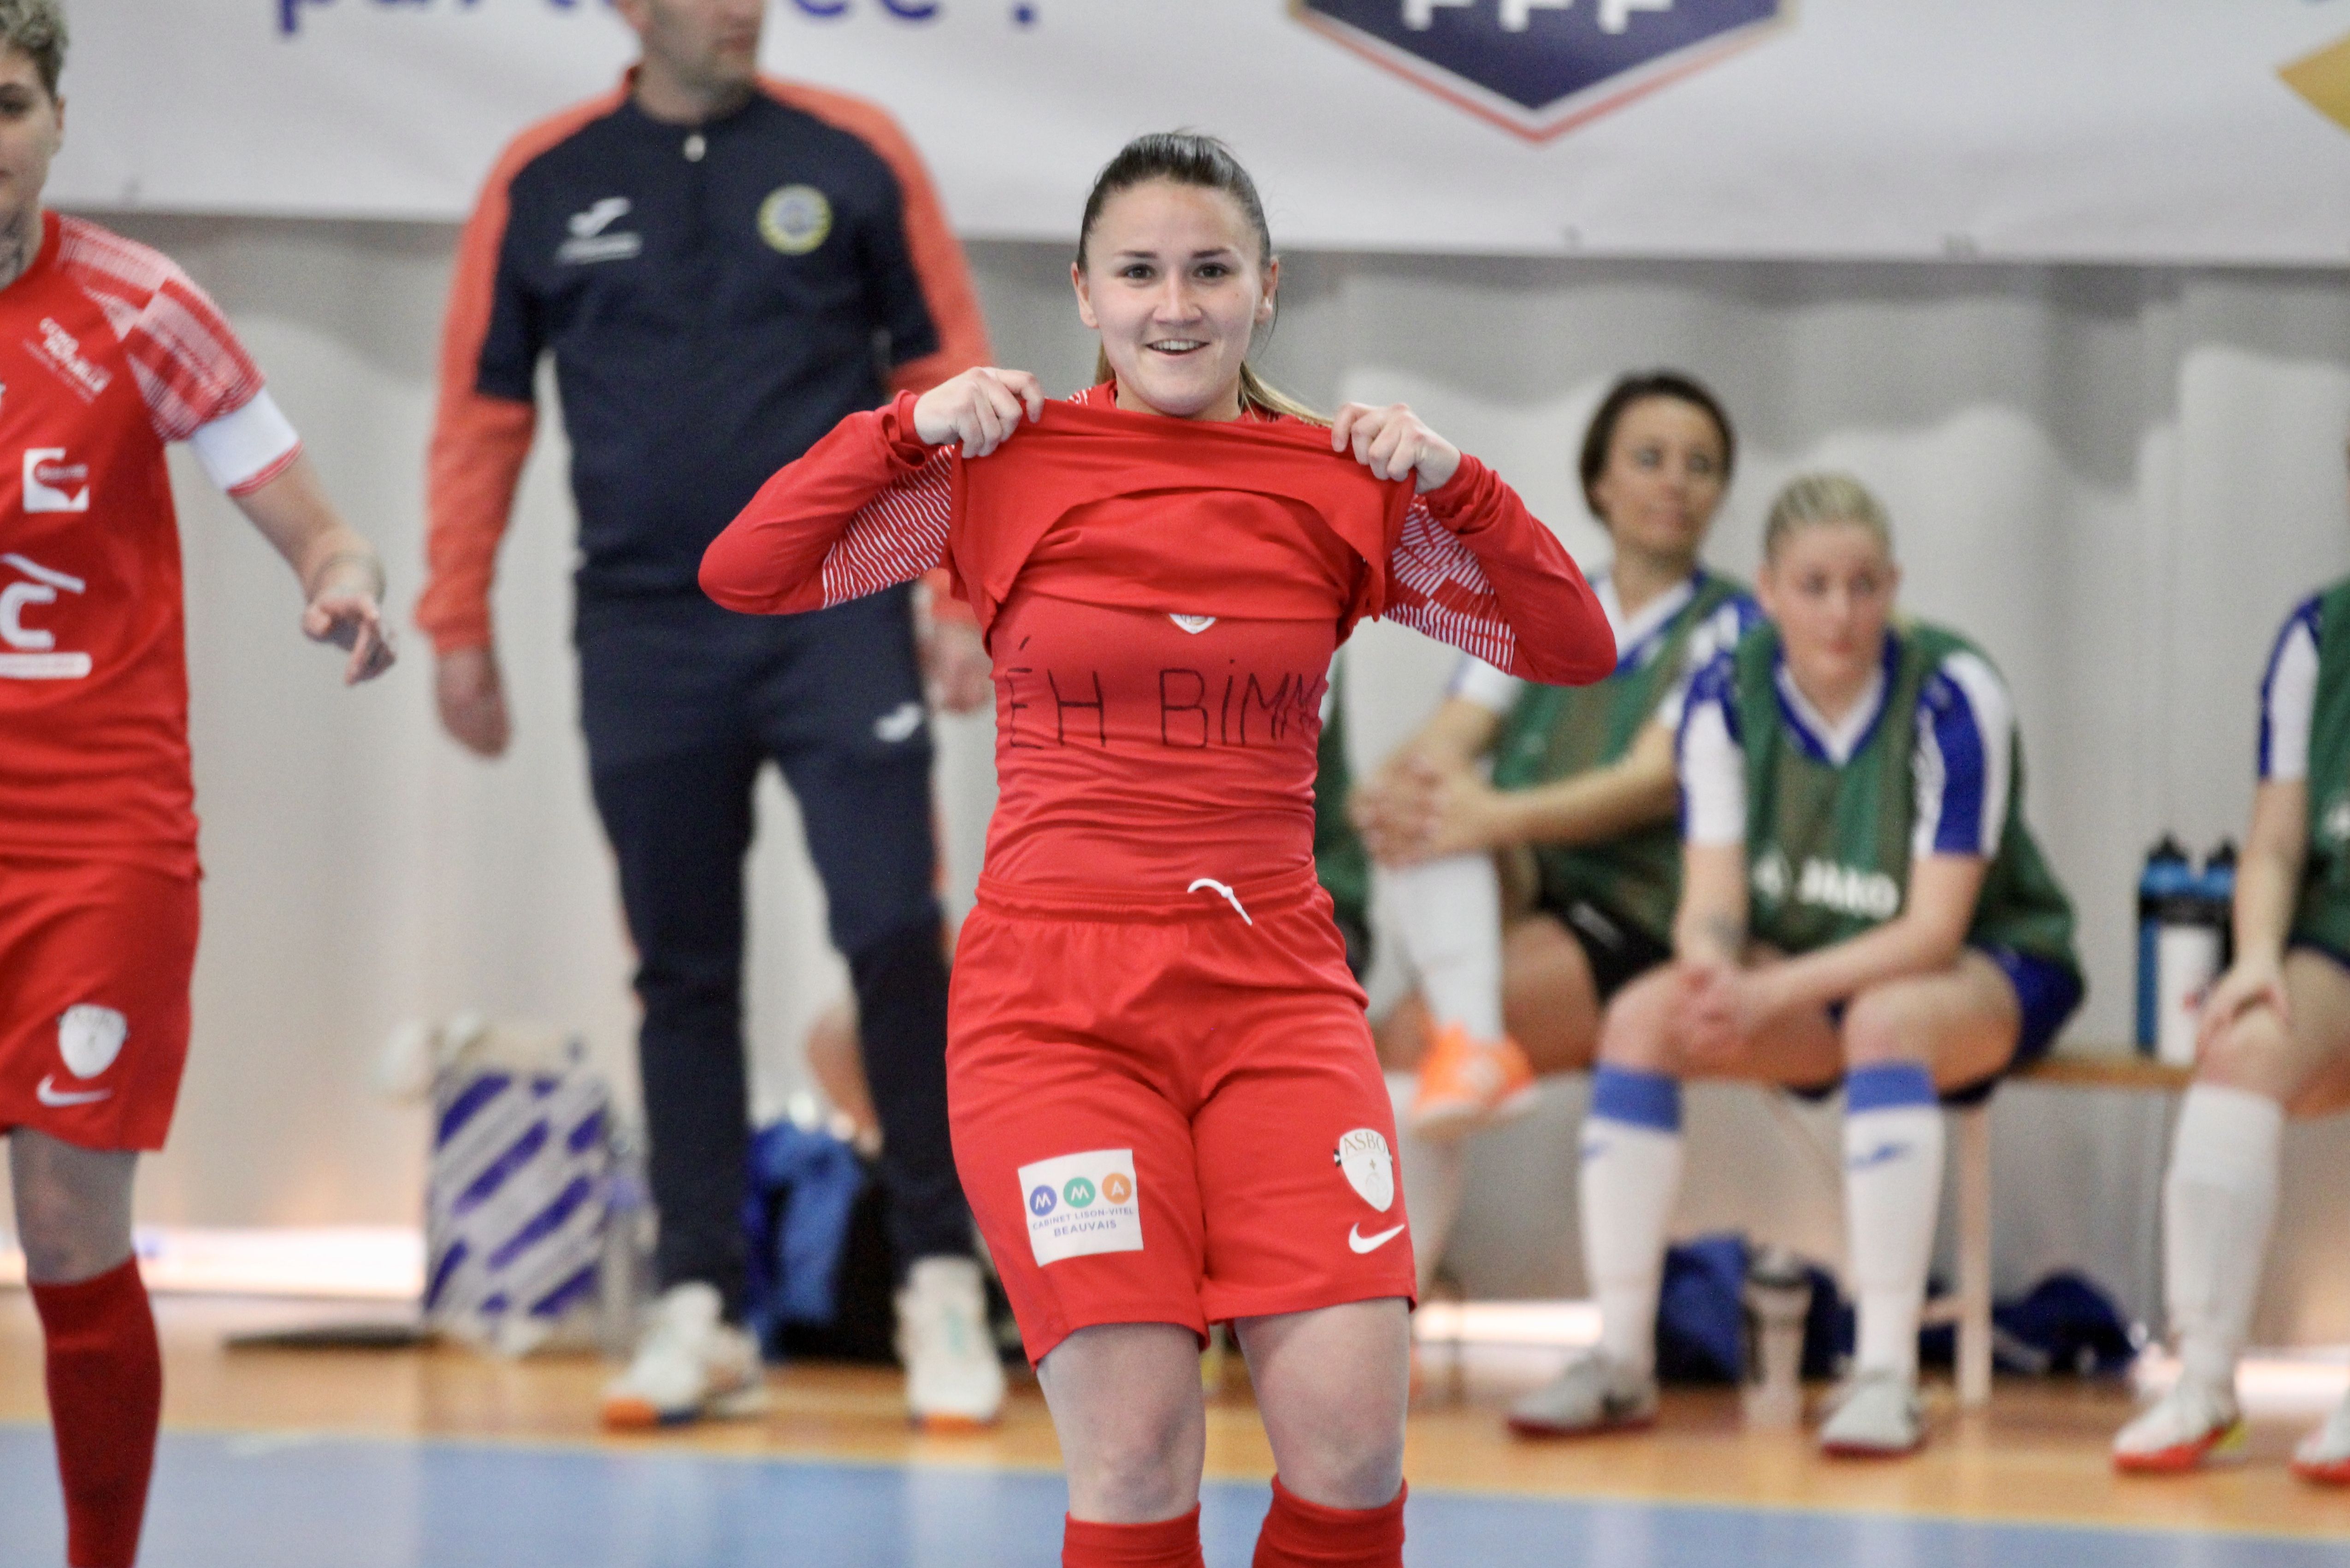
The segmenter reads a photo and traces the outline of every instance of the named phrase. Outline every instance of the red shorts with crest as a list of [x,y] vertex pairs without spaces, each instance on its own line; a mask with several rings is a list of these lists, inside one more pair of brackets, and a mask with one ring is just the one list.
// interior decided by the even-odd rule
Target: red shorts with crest
[[101,1150],[161,1149],[169,1128],[189,1041],[191,981],[199,925],[197,879],[130,864],[0,857],[0,1131],[27,1127],[79,1147]]
[[1006,888],[983,880],[953,964],[949,1033],[949,1096],[957,1168],[1035,1361],[1079,1327],[1135,1321],[1180,1324],[1203,1336],[1210,1323],[1415,1293],[1412,1246],[1395,1168],[1393,1110],[1327,897],[1309,875],[1271,887],[1207,885],[1180,897]]

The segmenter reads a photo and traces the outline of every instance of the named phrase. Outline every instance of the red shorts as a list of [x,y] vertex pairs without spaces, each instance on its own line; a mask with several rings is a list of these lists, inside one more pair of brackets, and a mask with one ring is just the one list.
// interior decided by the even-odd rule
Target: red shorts
[[983,881],[979,903],[963,927],[952,972],[947,1067],[956,1166],[1035,1361],[1077,1328],[1109,1323],[1173,1323],[1203,1335],[1210,1323],[1415,1293],[1412,1246],[1395,1171],[1393,1110],[1326,894],[1308,877],[1274,888],[1204,888],[1180,898],[1009,890]]
[[0,1131],[25,1126],[82,1147],[105,1150],[159,1150],[168,1131],[189,1041],[191,981],[199,924],[197,880],[132,865],[0,857]]

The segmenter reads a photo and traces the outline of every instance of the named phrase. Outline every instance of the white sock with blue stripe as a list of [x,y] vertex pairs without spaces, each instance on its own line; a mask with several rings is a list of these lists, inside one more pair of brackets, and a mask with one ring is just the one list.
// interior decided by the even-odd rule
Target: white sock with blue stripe
[[1476,1042],[1490,1043],[1502,1039],[1502,933],[1499,879],[1492,855],[1477,853],[1449,857],[1415,866],[1378,869],[1380,895],[1409,963],[1419,978],[1424,1002],[1439,1025],[1458,1024]]
[[1917,1370],[1918,1334],[1938,1212],[1944,1162],[1944,1126],[1931,1075],[1921,1064],[1876,1063],[1854,1070],[1847,1078],[1845,1136],[1848,1272],[1857,1302],[1856,1366],[1860,1372],[1890,1371],[1914,1381]]
[[1601,1349],[1645,1376],[1653,1370],[1657,1313],[1667,1232],[1679,1193],[1683,1166],[1680,1085],[1668,1075],[1601,1063],[1593,1074],[1591,1107],[1582,1132],[1579,1184],[1583,1248],[1587,1283],[1601,1311]]

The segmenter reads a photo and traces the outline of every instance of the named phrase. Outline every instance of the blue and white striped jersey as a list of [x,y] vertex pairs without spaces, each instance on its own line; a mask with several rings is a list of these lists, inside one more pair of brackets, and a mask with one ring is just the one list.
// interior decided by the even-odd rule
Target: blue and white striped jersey
[[[1918,701],[1912,768],[1915,806],[1912,855],[1989,856],[1997,853],[2013,784],[2016,728],[2012,700],[1999,674],[1981,658],[1963,649],[1946,657],[1923,684]],[[1684,840],[1694,845],[1740,845],[1748,836],[1744,749],[1734,699],[1736,680],[1733,660],[1725,651],[1691,682],[1679,734]],[[1896,648],[1888,638],[1887,658],[1853,709],[1838,722],[1828,721],[1799,691],[1782,659],[1776,670],[1777,716],[1806,755],[1840,768],[1866,744],[1882,717]]]
[[[1616,636],[1619,675],[1643,668],[1670,637],[1674,622],[1707,576],[1701,568],[1688,581],[1654,598],[1635,616],[1626,616],[1610,575],[1602,573],[1590,581]],[[1762,618],[1752,597],[1742,593],[1718,607],[1689,637],[1680,673],[1659,705],[1657,721],[1678,729],[1689,682]],[[1509,713],[1526,683],[1471,655],[1463,655],[1457,665],[1448,692],[1501,715]]]
[[2259,778],[2263,782],[2296,782],[2307,776],[2313,714],[2319,665],[2322,596],[2313,596],[2294,608],[2280,630],[2262,682],[2258,757]]

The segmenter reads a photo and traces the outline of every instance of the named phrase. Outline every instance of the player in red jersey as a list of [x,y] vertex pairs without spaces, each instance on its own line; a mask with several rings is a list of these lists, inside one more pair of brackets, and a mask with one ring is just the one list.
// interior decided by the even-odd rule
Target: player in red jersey
[[772,614],[819,609],[946,564],[978,615],[994,661],[1000,794],[980,894],[959,943],[950,1018],[950,1104],[958,1168],[1035,1361],[1069,1470],[1064,1564],[1196,1565],[1204,1416],[1195,1355],[1210,1322],[1234,1322],[1279,1468],[1257,1564],[1399,1564],[1411,1250],[1394,1181],[1392,1111],[1311,848],[1319,706],[1331,654],[1361,616],[1384,614],[1539,680],[1585,683],[1614,668],[1613,634],[1573,562],[1504,483],[1401,408],[1347,407],[1329,429],[1307,421],[1244,365],[1254,333],[1272,320],[1278,269],[1253,184],[1220,142],[1181,134],[1140,138],[1104,169],[1087,205],[1073,275],[1082,319],[1101,336],[1102,385],[1049,408],[1034,376],[982,369],[847,421],[771,481],[704,556],[702,586],[729,608]]
[[369,680],[392,660],[378,614],[382,576],[373,550],[338,517],[260,375],[212,302],[166,257],[88,223],[43,212],[39,194],[61,137],[64,23],[55,0],[0,0],[0,1133],[7,1136],[18,1235],[46,1342],[47,1374],[74,1568],[127,1568],[136,1554],[157,1430],[161,1374],[152,1318],[131,1251],[130,1206],[136,1153],[162,1146],[188,1043],[190,980],[198,925],[196,827],[187,742],[182,572],[164,447],[182,439],[295,569],[305,589],[304,632],[349,649],[347,680]]

